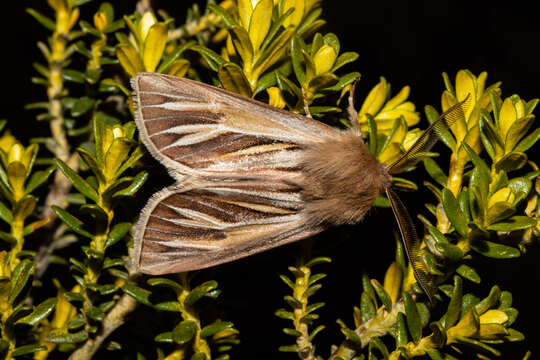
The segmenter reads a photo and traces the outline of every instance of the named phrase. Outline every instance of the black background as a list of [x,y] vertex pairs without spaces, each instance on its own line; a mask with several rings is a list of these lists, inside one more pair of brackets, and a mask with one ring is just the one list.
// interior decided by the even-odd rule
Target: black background
[[[394,92],[406,85],[412,86],[411,99],[421,111],[424,105],[431,104],[439,108],[443,86],[441,74],[445,70],[453,78],[457,70],[467,68],[477,75],[482,71],[489,71],[488,84],[502,80],[503,97],[516,93],[527,100],[540,96],[539,40],[538,5],[532,1],[492,2],[474,1],[347,1],[327,0],[324,4],[323,17],[329,22],[321,31],[336,33],[341,41],[342,51],[357,51],[361,58],[346,69],[363,73],[357,92],[363,97],[382,75],[392,84]],[[292,339],[282,334],[280,328],[290,325],[272,315],[275,310],[285,306],[282,298],[289,290],[278,278],[278,273],[285,273],[287,266],[293,264],[299,248],[296,244],[206,271],[199,275],[200,280],[216,278],[223,290],[220,305],[225,319],[233,321],[241,333],[242,344],[235,352],[236,358],[296,358],[276,352],[278,346],[289,344]],[[372,212],[361,225],[328,231],[315,239],[315,253],[333,257],[333,263],[319,268],[328,273],[322,290],[313,301],[327,301],[327,306],[321,310],[321,321],[328,326],[320,337],[320,354],[327,357],[329,344],[341,342],[342,337],[334,320],[341,318],[352,327],[352,305],[358,305],[361,291],[360,277],[363,270],[382,281],[386,267],[393,259],[395,246],[391,232],[397,228],[389,210],[380,209]],[[46,100],[42,87],[30,83],[30,77],[35,74],[31,66],[32,62],[44,62],[34,42],[45,40],[48,33],[23,11],[26,6],[32,6],[50,15],[45,0],[34,1],[2,6],[3,19],[0,23],[2,84],[0,116],[9,119],[9,126],[20,140],[47,134],[47,124],[36,124],[32,113],[23,111],[24,103]],[[515,307],[521,311],[514,327],[528,336],[526,342],[508,347],[502,358],[520,359],[528,349],[538,352],[539,326],[538,304],[540,280],[540,247],[534,246],[522,258],[514,260],[479,260],[483,280],[480,295],[485,296],[494,283],[513,293]],[[136,337],[140,348],[129,349],[130,353],[141,350],[152,357],[152,337],[163,328],[158,321],[169,321],[164,317],[141,321],[144,315],[138,309],[131,318],[129,324],[111,337],[122,343],[122,337]],[[434,201],[425,188],[416,193],[402,193],[402,198],[412,213],[428,214],[418,196]],[[157,6],[165,9],[181,23],[190,1],[162,1]],[[117,14],[126,14],[134,9],[135,1],[114,1]],[[90,18],[96,6],[90,4],[83,7],[83,17]],[[528,152],[538,162],[538,145]],[[101,359],[108,355],[101,352]]]

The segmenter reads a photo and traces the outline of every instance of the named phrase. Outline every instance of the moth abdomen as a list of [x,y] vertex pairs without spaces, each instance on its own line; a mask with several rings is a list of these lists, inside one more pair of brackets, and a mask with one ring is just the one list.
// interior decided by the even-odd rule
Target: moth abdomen
[[391,184],[391,178],[383,164],[379,163],[374,156],[370,154],[359,133],[353,129],[339,132],[339,135],[322,142],[307,146],[304,153],[302,164],[302,171],[304,178],[302,185],[302,195],[305,202],[305,210],[312,223],[329,223],[335,225],[356,223],[361,221],[383,189]]

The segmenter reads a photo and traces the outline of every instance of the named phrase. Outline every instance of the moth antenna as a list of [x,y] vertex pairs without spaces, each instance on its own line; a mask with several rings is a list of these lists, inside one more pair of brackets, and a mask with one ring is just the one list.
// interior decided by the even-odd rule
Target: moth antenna
[[357,130],[360,134],[361,136],[361,131],[358,116],[358,114],[355,108],[354,97],[356,87],[359,81],[358,77],[352,84],[349,93],[348,101],[349,103],[347,109],[349,120],[353,128]]
[[311,113],[310,113],[308,101],[307,96],[303,87],[301,88],[302,94],[303,102],[305,114],[305,116],[311,119],[312,117]]
[[433,146],[437,141],[442,132],[449,129],[457,120],[464,120],[464,115],[469,106],[470,94],[468,94],[464,100],[454,105],[444,112],[431,124],[427,128],[410,148],[400,157],[388,167],[388,172],[391,174],[396,174],[414,165],[422,159],[426,153],[430,151]]
[[396,193],[388,187],[385,190],[391,205],[392,210],[397,221],[405,251],[418,284],[426,295],[431,305],[435,304],[434,296],[435,292],[435,285],[433,279],[421,258],[420,251],[421,242],[418,236],[413,222],[403,203],[401,201]]

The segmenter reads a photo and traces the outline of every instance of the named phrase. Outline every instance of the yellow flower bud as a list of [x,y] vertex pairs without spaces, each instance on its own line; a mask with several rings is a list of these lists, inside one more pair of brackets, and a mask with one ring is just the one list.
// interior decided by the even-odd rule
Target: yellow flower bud
[[8,131],[7,130],[1,138],[0,136],[0,149],[6,153],[7,154],[8,154],[13,146],[17,141],[13,135]]
[[267,89],[267,92],[269,96],[269,104],[276,107],[280,108],[284,108],[286,104],[286,103],[282,95],[281,90],[277,87],[271,87]]
[[335,50],[332,46],[326,44],[320,47],[313,57],[313,60],[315,65],[315,69],[316,75],[324,74],[330,71],[334,65],[337,57],[337,54]]
[[480,324],[502,324],[508,321],[508,315],[504,312],[500,310],[494,309],[492,309],[487,311],[479,317]]
[[144,13],[138,25],[138,30],[141,41],[145,40],[151,27],[157,22],[157,20],[155,16],[152,12],[148,11],[148,12]]
[[107,18],[104,12],[98,12],[94,15],[93,22],[94,20],[94,25],[98,30],[102,32],[107,26]]
[[499,202],[503,202],[508,203],[512,205],[515,200],[515,195],[511,188],[507,187],[500,189],[492,195],[488,201],[488,209],[492,207],[497,203]]
[[17,143],[15,143],[11,148],[9,151],[8,159],[8,163],[16,162],[17,161],[21,162],[24,154],[24,148],[21,144]]

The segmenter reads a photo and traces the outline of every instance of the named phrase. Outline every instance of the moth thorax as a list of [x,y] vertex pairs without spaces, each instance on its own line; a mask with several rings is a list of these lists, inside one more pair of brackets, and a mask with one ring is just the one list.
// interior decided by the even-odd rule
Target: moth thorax
[[311,145],[306,149],[302,165],[304,177],[302,194],[305,202],[305,212],[313,223],[348,224],[352,224],[361,221],[383,189],[391,184],[391,177],[388,173],[385,166],[377,161],[375,157],[369,152],[360,135],[356,130],[341,131],[338,136],[317,144]]

